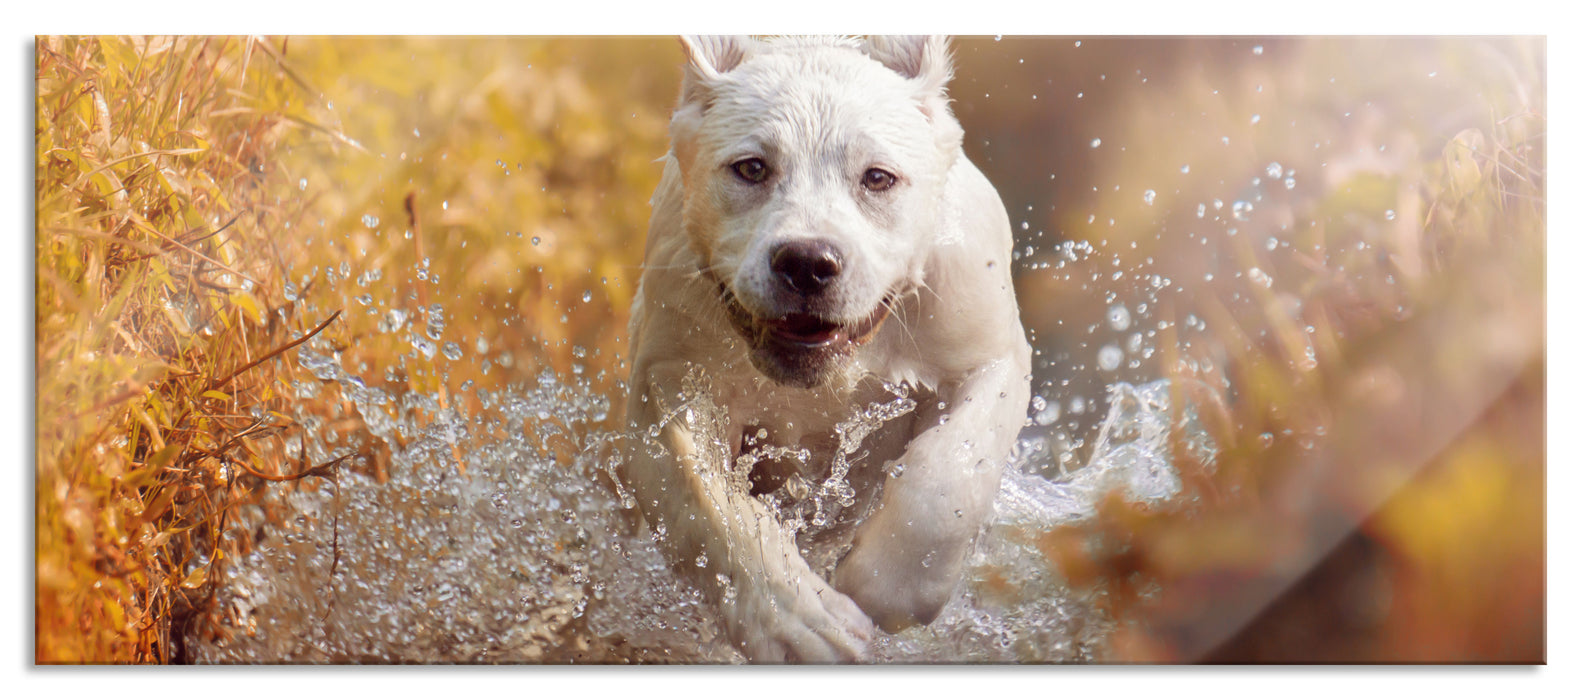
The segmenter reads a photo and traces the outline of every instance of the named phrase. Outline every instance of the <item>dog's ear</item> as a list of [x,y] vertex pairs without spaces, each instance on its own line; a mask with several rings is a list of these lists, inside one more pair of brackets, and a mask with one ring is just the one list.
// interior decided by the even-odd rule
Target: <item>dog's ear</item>
[[953,69],[948,36],[868,36],[864,50],[869,56],[905,77],[916,82],[920,90],[933,95],[944,96],[946,85],[952,77]]
[[742,63],[752,51],[756,42],[752,38],[744,36],[680,36],[680,42],[687,60],[683,73],[681,101],[685,103],[695,101],[706,101],[710,87],[723,74],[732,70]]
[[929,120],[939,128],[940,146],[947,150],[960,145],[962,134],[959,124],[950,112],[946,86],[954,75],[948,36],[868,36],[863,49],[864,53],[912,82],[916,89],[920,107]]

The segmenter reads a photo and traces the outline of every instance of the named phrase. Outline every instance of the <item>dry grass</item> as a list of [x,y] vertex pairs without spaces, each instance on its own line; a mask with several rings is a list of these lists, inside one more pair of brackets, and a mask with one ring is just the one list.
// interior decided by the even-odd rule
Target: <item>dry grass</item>
[[286,106],[293,90],[263,43],[238,39],[41,38],[37,41],[37,276],[36,660],[42,663],[167,662],[173,649],[172,629],[210,594],[209,576],[238,474],[274,471],[258,454],[257,442],[286,429],[275,418],[274,365],[261,361],[298,334],[271,313],[279,301],[280,261],[252,246],[291,216],[269,198],[271,150],[304,121]]

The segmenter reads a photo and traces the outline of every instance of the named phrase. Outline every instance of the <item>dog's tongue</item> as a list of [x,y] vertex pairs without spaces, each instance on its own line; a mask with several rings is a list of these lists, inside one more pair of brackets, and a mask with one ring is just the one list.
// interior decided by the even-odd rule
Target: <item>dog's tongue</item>
[[839,339],[841,332],[840,326],[809,314],[794,313],[770,324],[773,332],[784,339],[804,345],[823,345]]

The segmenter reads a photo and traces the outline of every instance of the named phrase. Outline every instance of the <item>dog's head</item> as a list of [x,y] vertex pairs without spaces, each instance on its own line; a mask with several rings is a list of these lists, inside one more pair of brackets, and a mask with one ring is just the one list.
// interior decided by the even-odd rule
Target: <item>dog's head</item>
[[924,262],[941,228],[941,202],[946,176],[960,151],[962,131],[949,109],[943,88],[952,74],[947,41],[939,37],[756,40],[737,36],[682,39],[687,59],[680,101],[671,123],[672,150],[683,175],[683,225],[734,326],[750,345],[753,364],[781,384],[809,387],[824,381],[880,330],[894,299],[921,286]]

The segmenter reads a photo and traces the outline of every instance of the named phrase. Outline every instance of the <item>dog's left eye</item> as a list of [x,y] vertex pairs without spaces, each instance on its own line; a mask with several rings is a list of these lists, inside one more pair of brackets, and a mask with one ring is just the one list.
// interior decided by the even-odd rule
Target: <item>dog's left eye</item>
[[864,174],[862,180],[863,187],[870,191],[877,192],[888,190],[895,185],[897,179],[895,175],[879,168],[870,168]]
[[747,182],[755,184],[762,183],[768,176],[768,168],[764,161],[758,158],[749,158],[733,163],[731,167],[738,177]]

